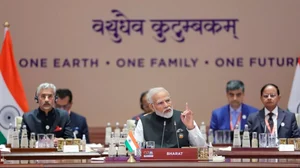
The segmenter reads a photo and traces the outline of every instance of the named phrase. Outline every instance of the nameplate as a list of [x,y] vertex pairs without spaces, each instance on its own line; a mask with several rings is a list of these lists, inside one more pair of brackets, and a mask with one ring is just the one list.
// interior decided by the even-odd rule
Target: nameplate
[[196,148],[159,148],[155,149],[142,149],[141,152],[141,156],[140,161],[198,161],[198,149]]
[[63,152],[79,152],[79,146],[77,145],[64,145],[63,148]]
[[280,144],[278,150],[281,151],[294,151],[295,150],[295,146],[292,144]]

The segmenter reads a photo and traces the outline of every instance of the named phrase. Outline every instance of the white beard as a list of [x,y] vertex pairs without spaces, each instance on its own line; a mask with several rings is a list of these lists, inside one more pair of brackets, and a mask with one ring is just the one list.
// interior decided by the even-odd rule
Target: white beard
[[154,108],[156,115],[157,115],[164,118],[171,118],[173,115],[173,108],[171,107],[165,110],[171,109],[171,111],[169,112],[160,112],[158,111]]

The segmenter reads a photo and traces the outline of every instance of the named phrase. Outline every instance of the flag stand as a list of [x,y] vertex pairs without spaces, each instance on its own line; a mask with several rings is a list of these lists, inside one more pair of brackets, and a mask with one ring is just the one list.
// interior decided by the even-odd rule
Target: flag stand
[[134,157],[132,152],[130,152],[129,155],[129,159],[126,161],[130,163],[135,163],[136,161]]

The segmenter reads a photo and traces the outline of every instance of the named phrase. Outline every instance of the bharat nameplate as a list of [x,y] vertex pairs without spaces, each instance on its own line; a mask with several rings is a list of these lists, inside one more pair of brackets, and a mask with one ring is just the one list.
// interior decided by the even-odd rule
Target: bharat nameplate
[[198,161],[198,148],[160,148],[152,149],[148,148],[150,149],[142,149],[141,152],[141,156],[140,161]]

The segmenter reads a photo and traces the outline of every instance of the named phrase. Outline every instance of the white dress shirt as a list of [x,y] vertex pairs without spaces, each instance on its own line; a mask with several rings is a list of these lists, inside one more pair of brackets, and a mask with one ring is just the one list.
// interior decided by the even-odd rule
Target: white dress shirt
[[[242,106],[241,104],[237,110],[233,109],[230,105],[230,112],[232,119],[231,117],[231,121],[230,121],[233,127],[233,130],[236,126],[236,123],[239,127],[240,130],[241,128],[241,120],[242,116],[240,116],[242,112],[241,109],[242,111]],[[237,124],[237,122],[240,118],[240,120]]]
[[[188,130],[187,128],[188,134],[188,138],[191,145],[191,146],[202,147],[206,146],[207,145],[204,138],[195,121],[194,120],[194,124],[195,128],[191,130]],[[135,130],[135,134],[134,135],[137,141],[139,142],[143,142],[145,141],[144,137],[142,121],[140,119],[137,124],[137,126]]]

